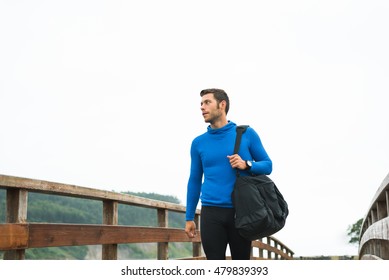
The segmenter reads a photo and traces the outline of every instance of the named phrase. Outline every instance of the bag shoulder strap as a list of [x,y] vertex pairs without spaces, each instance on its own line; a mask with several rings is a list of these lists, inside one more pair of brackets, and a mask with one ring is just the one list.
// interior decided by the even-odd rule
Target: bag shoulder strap
[[241,141],[242,134],[246,131],[249,126],[247,125],[240,125],[236,127],[236,131],[237,133],[236,137],[234,150],[233,154],[237,154],[238,153]]
[[[236,127],[237,136],[236,134],[236,136],[234,150],[233,154],[237,154],[238,153],[241,141],[242,134],[247,130],[248,126],[249,125],[240,125]],[[236,167],[236,176],[239,177],[240,175],[239,171]]]

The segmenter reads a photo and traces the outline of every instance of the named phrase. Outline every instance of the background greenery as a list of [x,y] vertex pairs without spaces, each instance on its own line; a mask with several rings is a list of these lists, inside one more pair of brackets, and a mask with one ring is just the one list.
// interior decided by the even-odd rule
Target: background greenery
[[[102,224],[102,202],[84,199],[33,193],[29,193],[28,202],[28,222],[65,223],[94,224]],[[48,260],[63,259],[101,259],[101,245],[94,246],[81,246],[59,247],[26,249],[26,259],[44,259]],[[148,226],[157,226],[157,209],[152,209],[126,205],[119,205],[118,209],[119,213],[119,225]],[[157,243],[146,243],[144,244],[120,244],[118,247],[118,259],[157,259]],[[169,243],[169,258],[173,259],[192,256],[192,247],[191,243]],[[139,193],[125,192],[125,193],[157,200],[180,204],[180,202],[176,197],[163,195],[152,193]],[[172,212],[169,212],[169,227],[184,228],[185,222],[184,214]],[[5,209],[6,211],[5,198],[6,194],[5,190],[0,190],[0,223],[5,223]]]

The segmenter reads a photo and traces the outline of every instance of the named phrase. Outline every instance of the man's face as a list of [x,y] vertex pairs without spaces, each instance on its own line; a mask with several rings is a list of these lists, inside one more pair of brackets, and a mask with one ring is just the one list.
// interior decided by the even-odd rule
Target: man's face
[[212,93],[210,93],[203,96],[202,95],[201,105],[201,109],[203,117],[205,122],[209,123],[213,123],[221,117],[224,109],[220,108],[220,107],[217,101]]

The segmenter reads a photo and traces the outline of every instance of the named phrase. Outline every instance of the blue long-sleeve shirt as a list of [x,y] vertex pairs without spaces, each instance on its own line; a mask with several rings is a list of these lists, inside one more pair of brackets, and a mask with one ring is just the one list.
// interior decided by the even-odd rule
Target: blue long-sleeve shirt
[[[202,206],[213,206],[231,208],[233,207],[231,196],[236,177],[236,172],[231,166],[227,156],[233,154],[236,135],[236,124],[230,121],[223,128],[213,129],[209,126],[207,132],[195,138],[192,143],[190,151],[191,159],[190,175],[187,188],[187,201],[186,220],[193,220],[199,199],[201,199]],[[272,170],[272,162],[264,148],[258,135],[253,128],[248,127],[246,131],[242,136],[240,148],[238,153],[243,160],[250,160],[254,162],[250,171],[240,171],[241,176],[246,176],[250,174],[270,174]]]

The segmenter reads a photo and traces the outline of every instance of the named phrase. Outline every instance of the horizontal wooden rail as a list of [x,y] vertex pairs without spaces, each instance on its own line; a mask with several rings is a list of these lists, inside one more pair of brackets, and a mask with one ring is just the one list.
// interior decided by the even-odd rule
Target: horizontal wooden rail
[[[74,224],[55,224],[33,223],[28,223],[24,224],[0,224],[0,250],[8,250],[49,247],[71,246],[94,245],[112,244],[114,239],[115,244],[136,243],[175,242],[201,242],[199,233],[194,239],[189,239],[184,232],[180,229],[161,228],[126,226],[114,226]],[[275,255],[279,259],[291,259],[294,257],[289,253],[258,240],[252,242],[252,247],[260,249]],[[271,256],[266,257],[261,256],[257,257],[253,257],[253,259],[271,259]],[[276,242],[280,245],[281,244],[276,238],[269,238],[270,241]]]
[[200,242],[199,236],[193,240],[188,238],[182,229],[151,227],[118,226],[100,225],[68,224],[48,224],[28,223],[26,224],[0,224],[0,250],[22,249],[33,248],[88,245],[109,244],[168,242]]
[[[168,211],[185,213],[186,208],[181,205],[139,197],[131,195],[94,189],[59,183],[10,176],[0,175],[0,189],[7,189],[6,213],[6,224],[0,224],[0,250],[7,252],[4,258],[13,259],[25,259],[25,249],[35,248],[69,246],[102,245],[102,259],[117,259],[117,245],[131,243],[158,243],[157,259],[168,259],[168,243],[173,242],[190,242],[194,245],[192,259],[205,259],[202,255],[200,233],[198,232],[197,237],[192,239],[188,238],[183,229],[170,228],[168,224]],[[44,223],[32,223],[27,220],[28,197],[29,192],[43,193],[53,195],[57,195],[103,201],[103,219],[102,224],[66,224]],[[158,227],[118,226],[118,204],[131,205],[148,208],[157,209]],[[272,237],[267,237],[267,244],[259,240],[252,243],[254,248],[259,250],[259,256],[252,259],[266,259],[263,255],[267,251],[267,259],[292,259],[294,253],[278,240]],[[195,222],[199,229],[200,210],[196,210]]]
[[[115,201],[121,204],[139,206],[147,208],[160,209],[164,209],[177,212],[185,213],[185,206],[172,203],[149,199],[128,194],[125,194],[114,192],[89,188],[72,185],[32,179],[2,175],[0,175],[0,188],[7,189],[11,188],[14,189],[27,190],[31,192],[51,194],[52,195],[59,195],[71,197],[75,197],[93,200],[100,200],[98,201],[110,200]],[[197,211],[197,215],[201,212]]]
[[23,249],[28,248],[28,227],[24,224],[0,224],[0,250],[10,250]]

